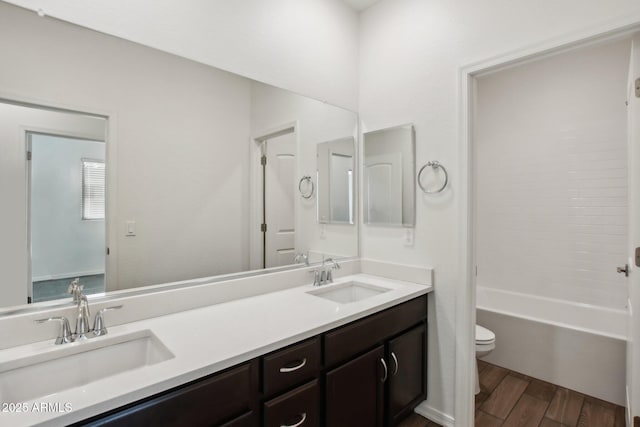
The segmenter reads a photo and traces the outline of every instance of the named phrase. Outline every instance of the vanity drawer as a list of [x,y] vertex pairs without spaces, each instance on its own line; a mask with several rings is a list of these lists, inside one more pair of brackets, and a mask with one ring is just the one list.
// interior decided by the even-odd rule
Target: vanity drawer
[[325,366],[330,367],[347,360],[360,353],[376,345],[382,343],[387,339],[426,319],[427,313],[427,296],[424,295],[363,319],[356,321],[325,334],[324,348],[325,354]]
[[317,376],[319,372],[321,363],[321,350],[319,337],[313,338],[278,351],[267,356],[263,357],[263,390],[266,397],[271,396],[279,392]]
[[319,402],[320,396],[319,392],[318,379],[313,381],[269,401],[264,404],[264,427],[298,426],[305,427],[312,427],[319,426]]

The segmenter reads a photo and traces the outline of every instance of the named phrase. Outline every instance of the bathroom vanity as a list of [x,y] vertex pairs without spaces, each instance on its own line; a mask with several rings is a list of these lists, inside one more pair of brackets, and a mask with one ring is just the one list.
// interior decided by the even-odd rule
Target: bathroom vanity
[[[72,410],[56,412],[1,413],[0,422],[12,425],[169,425],[298,426],[394,425],[425,399],[427,391],[427,295],[432,289],[431,285],[387,279],[367,274],[352,274],[322,286],[303,285],[232,300],[226,302],[127,323],[116,322],[117,316],[136,308],[136,300],[124,301],[122,310],[113,313],[108,335],[77,343],[54,345],[54,339],[0,350],[0,398],[26,404],[68,404]],[[43,386],[38,385],[36,372],[48,372]],[[75,371],[84,373],[73,381]],[[179,292],[196,292],[190,288]]]
[[133,425],[200,426],[216,425],[235,426],[302,426],[393,425],[426,398],[426,371],[427,333],[426,327],[427,297],[422,296],[404,303],[233,367],[221,373],[217,373],[77,424],[101,426]]

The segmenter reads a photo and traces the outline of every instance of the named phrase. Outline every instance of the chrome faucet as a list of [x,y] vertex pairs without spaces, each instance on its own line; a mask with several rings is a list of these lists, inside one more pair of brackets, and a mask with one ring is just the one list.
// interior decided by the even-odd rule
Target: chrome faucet
[[[308,273],[314,273],[314,279],[313,286],[320,286],[329,283],[333,283],[333,278],[332,271],[335,269],[339,269],[340,265],[336,261],[331,258],[326,259],[323,257],[322,265],[320,269],[312,270]],[[326,265],[327,263],[331,263],[331,265]]]
[[95,317],[93,329],[89,328],[89,321],[90,315],[88,298],[83,293],[83,286],[79,282],[78,277],[69,284],[68,292],[72,295],[74,303],[77,303],[77,313],[76,324],[74,333],[71,332],[69,321],[64,317],[54,317],[36,320],[37,323],[42,323],[50,321],[61,321],[61,330],[55,342],[56,345],[89,339],[95,337],[107,334],[107,329],[104,322],[104,312],[110,310],[122,308],[122,305],[104,308],[98,311]]
[[304,263],[307,267],[309,264],[309,258],[308,251],[305,255],[305,253],[297,253],[294,258],[294,263],[298,264],[299,263]]

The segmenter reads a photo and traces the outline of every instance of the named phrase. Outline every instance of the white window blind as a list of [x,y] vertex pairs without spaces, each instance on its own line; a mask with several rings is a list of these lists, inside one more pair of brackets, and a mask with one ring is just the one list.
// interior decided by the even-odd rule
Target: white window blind
[[105,165],[104,161],[84,159],[82,161],[82,219],[88,220],[105,219]]

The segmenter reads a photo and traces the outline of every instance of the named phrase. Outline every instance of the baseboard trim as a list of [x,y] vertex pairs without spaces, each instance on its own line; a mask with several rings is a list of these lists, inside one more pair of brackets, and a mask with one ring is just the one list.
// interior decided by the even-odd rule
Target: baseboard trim
[[440,411],[434,408],[427,404],[427,401],[424,401],[416,407],[414,411],[418,414],[424,417],[445,427],[455,427],[455,419],[451,416]]

